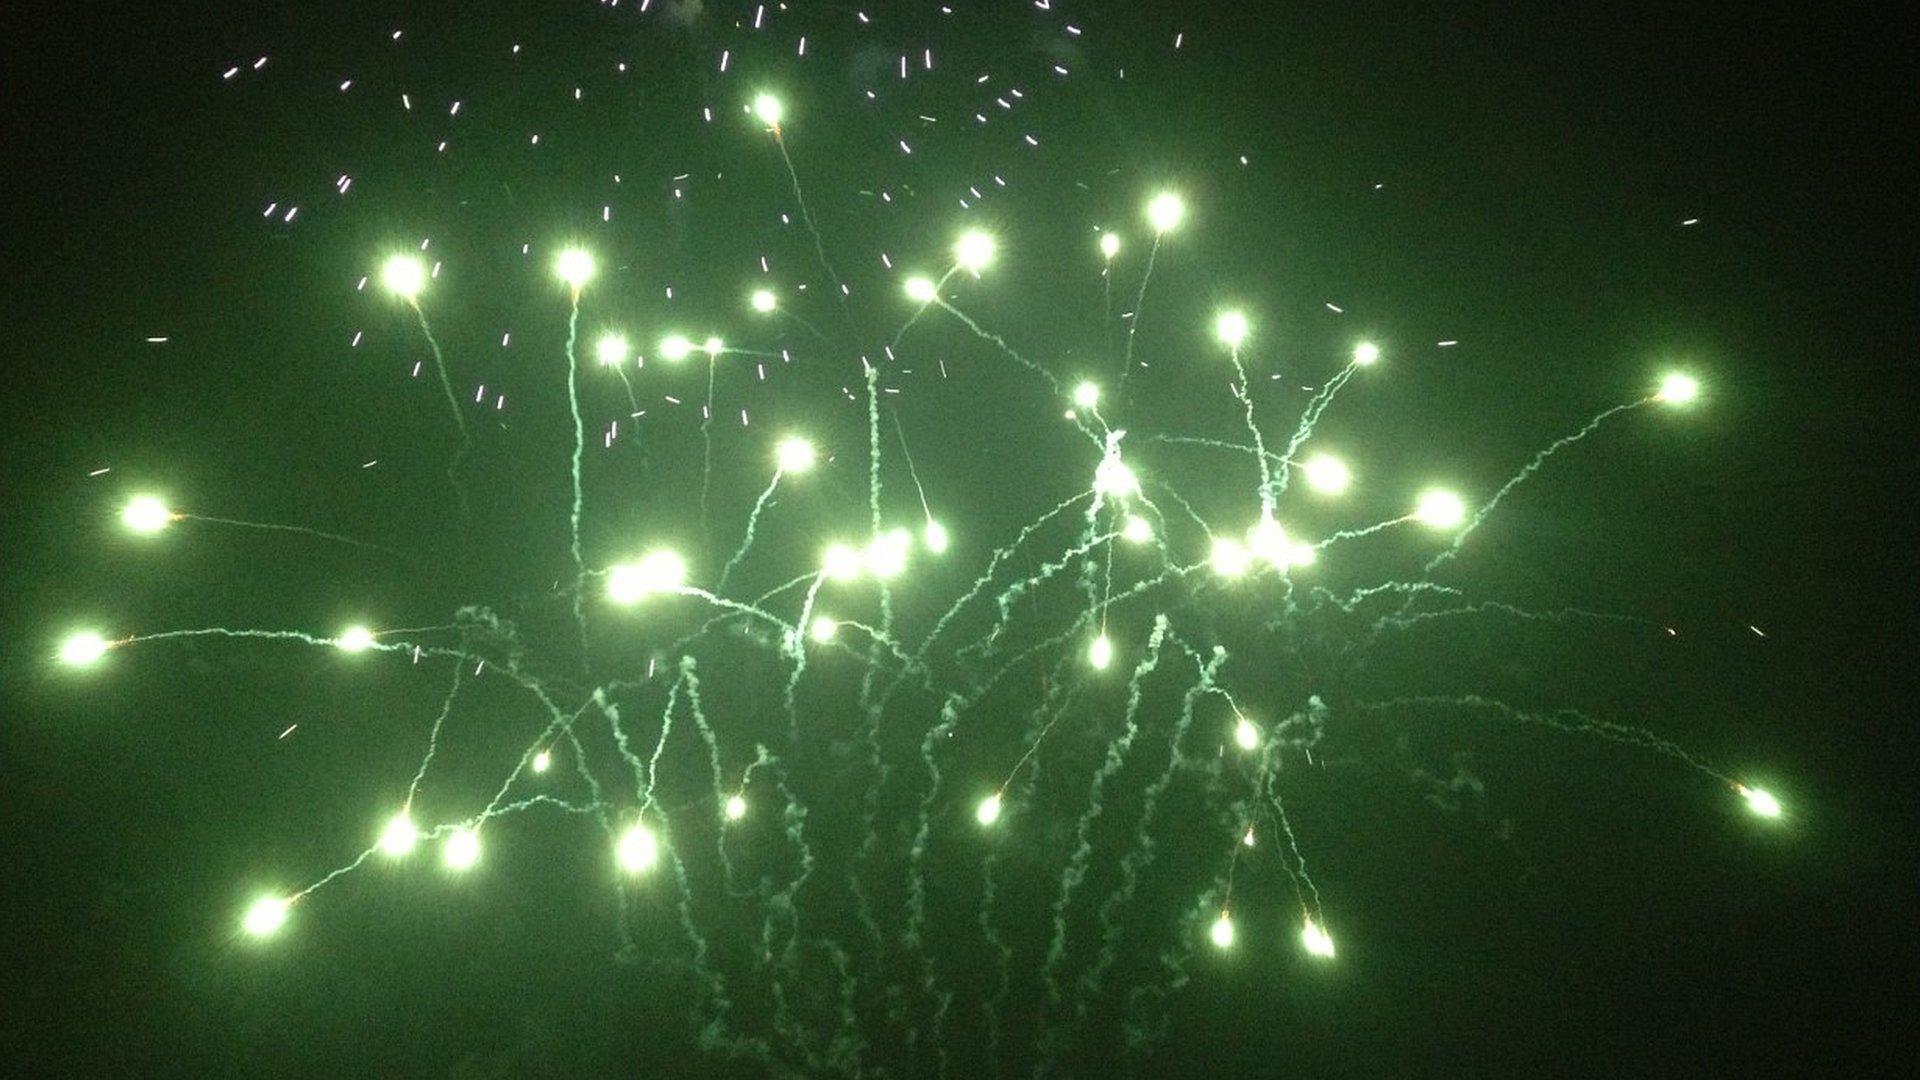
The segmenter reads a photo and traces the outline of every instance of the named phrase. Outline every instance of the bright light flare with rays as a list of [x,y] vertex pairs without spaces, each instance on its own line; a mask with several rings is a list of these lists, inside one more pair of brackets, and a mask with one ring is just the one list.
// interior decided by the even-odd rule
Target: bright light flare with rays
[[753,115],[770,129],[778,129],[784,116],[784,106],[782,100],[770,93],[763,92],[756,95],[751,104]]
[[1663,377],[1656,397],[1660,402],[1671,405],[1686,405],[1695,401],[1700,393],[1700,385],[1698,380],[1686,374],[1675,372]]
[[122,510],[120,517],[122,522],[130,531],[144,535],[151,535],[163,530],[177,517],[159,497],[148,495],[140,495],[131,499]]
[[478,863],[481,855],[481,843],[477,831],[471,828],[459,828],[449,835],[442,845],[442,862],[447,869],[458,872],[470,869]]
[[334,645],[343,652],[352,653],[360,653],[371,649],[376,643],[376,636],[371,629],[363,625],[354,625],[346,628],[334,640]]
[[428,280],[428,274],[422,261],[412,255],[394,254],[381,265],[380,280],[383,287],[391,293],[410,302],[415,300],[424,290]]
[[608,572],[608,597],[617,604],[632,604],[657,593],[678,590],[684,583],[688,574],[685,562],[676,552],[661,549],[650,552],[634,562],[617,565]]
[[683,335],[673,334],[663,339],[659,348],[660,355],[664,360],[677,362],[685,359],[690,355],[694,348],[692,341]]
[[941,554],[947,551],[950,545],[950,538],[947,529],[939,522],[930,518],[925,523],[923,530],[923,544],[931,554]]
[[639,874],[651,869],[659,858],[659,842],[655,833],[644,824],[635,824],[626,829],[618,839],[615,852],[616,861],[621,869],[628,874]]
[[1184,201],[1178,194],[1169,191],[1157,194],[1149,201],[1146,210],[1148,220],[1156,234],[1163,234],[1177,227],[1184,219],[1186,208]]
[[1099,402],[1101,393],[1099,385],[1090,381],[1079,383],[1073,390],[1072,399],[1075,405],[1080,408],[1091,409],[1096,408]]
[[1736,784],[1736,791],[1746,802],[1750,811],[1757,816],[1768,819],[1777,819],[1782,816],[1783,806],[1775,796],[1765,790]]
[[914,302],[924,304],[931,303],[937,299],[938,293],[936,284],[929,278],[923,275],[916,275],[906,279],[903,285],[904,294]]
[[1307,952],[1312,955],[1324,959],[1332,959],[1335,955],[1335,948],[1333,940],[1328,932],[1314,920],[1310,918],[1305,921],[1301,933],[1301,941]]
[[1457,527],[1466,520],[1466,507],[1460,496],[1450,491],[1439,489],[1429,489],[1419,495],[1412,515],[1413,519],[1424,525],[1439,529],[1449,529]]
[[982,799],[976,808],[975,817],[982,826],[994,826],[999,820],[1003,811],[1002,797],[1000,793],[995,793]]
[[595,275],[597,267],[594,257],[585,249],[577,247],[569,247],[560,252],[554,262],[554,273],[563,282],[576,291],[582,289]]
[[1239,717],[1236,723],[1234,731],[1234,741],[1242,750],[1251,751],[1258,748],[1260,741],[1260,733],[1258,727],[1245,717]]
[[993,262],[997,252],[997,242],[992,235],[981,230],[967,230],[960,235],[953,246],[953,255],[957,265],[977,278]]
[[108,640],[98,633],[87,631],[72,633],[62,641],[57,654],[60,662],[68,666],[82,668],[91,666],[98,662],[110,648]]
[[773,290],[766,288],[757,288],[751,293],[749,300],[751,308],[756,312],[764,314],[773,312],[778,307],[778,299]]
[[1105,633],[1101,633],[1093,639],[1089,646],[1087,656],[1089,665],[1096,670],[1104,670],[1110,666],[1114,655],[1114,647],[1111,637]]
[[1339,459],[1326,454],[1315,454],[1302,465],[1302,470],[1309,486],[1316,491],[1326,494],[1339,494],[1345,492],[1351,485],[1351,474],[1347,465]]
[[597,361],[601,366],[613,367],[624,364],[631,354],[631,345],[626,337],[617,333],[604,335],[595,345],[595,356]]
[[288,919],[292,901],[287,898],[276,896],[264,896],[253,901],[248,907],[242,918],[242,929],[249,936],[262,939],[274,936],[283,928]]
[[420,839],[420,832],[408,813],[403,811],[391,818],[381,832],[378,843],[380,850],[390,858],[401,858],[412,852]]
[[1214,946],[1223,950],[1231,948],[1235,940],[1235,926],[1228,912],[1222,911],[1209,929],[1209,938]]
[[728,797],[724,805],[723,810],[725,818],[730,821],[738,821],[745,817],[748,807],[743,795],[735,794]]
[[777,444],[775,453],[777,468],[783,473],[799,473],[807,471],[816,463],[816,451],[812,442],[805,438],[796,436],[783,439]]
[[1378,362],[1381,352],[1377,345],[1369,342],[1361,342],[1355,346],[1352,357],[1352,363],[1357,366],[1371,366]]
[[831,642],[837,634],[839,629],[839,623],[832,618],[824,615],[815,618],[809,628],[809,636],[817,643],[823,644]]
[[1238,350],[1249,334],[1249,323],[1244,313],[1238,310],[1227,310],[1218,314],[1215,323],[1215,333],[1219,341],[1230,349]]

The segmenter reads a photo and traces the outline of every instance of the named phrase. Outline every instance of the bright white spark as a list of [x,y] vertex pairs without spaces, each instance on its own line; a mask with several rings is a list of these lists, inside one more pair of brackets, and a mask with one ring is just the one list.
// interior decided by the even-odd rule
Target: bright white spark
[[1452,492],[1438,489],[1430,489],[1419,496],[1413,515],[1415,520],[1430,527],[1444,529],[1458,527],[1466,518],[1466,507],[1460,497]]
[[743,796],[736,794],[727,799],[724,806],[724,813],[726,818],[731,821],[737,821],[743,818],[747,811],[747,803]]
[[1127,515],[1122,528],[1122,538],[1130,543],[1141,544],[1152,540],[1154,534],[1151,523],[1146,519],[1138,515]]
[[595,347],[596,362],[604,366],[614,367],[623,364],[631,354],[630,344],[627,338],[619,334],[607,334],[598,341]]
[[58,659],[66,665],[76,667],[89,667],[98,661],[110,647],[110,643],[100,634],[92,632],[79,632],[71,635],[62,642],[58,652]]
[[1347,490],[1351,482],[1351,472],[1341,460],[1325,454],[1317,454],[1306,461],[1303,466],[1305,477],[1310,487],[1317,491],[1328,494],[1338,494]]
[[1072,399],[1076,406],[1089,409],[1097,407],[1100,397],[1100,387],[1095,383],[1089,381],[1078,384],[1074,389]]
[[342,651],[350,653],[358,653],[366,651],[375,644],[375,635],[367,626],[355,625],[347,628],[334,639],[334,645]]
[[1374,344],[1367,342],[1362,342],[1355,346],[1351,362],[1358,366],[1369,366],[1374,364],[1380,359],[1380,349]]
[[1239,542],[1228,537],[1216,537],[1212,545],[1209,562],[1214,572],[1224,577],[1238,577],[1245,574],[1251,566],[1251,555],[1247,548]]
[[481,855],[481,846],[478,833],[470,828],[461,828],[450,834],[442,846],[442,862],[447,869],[455,871],[465,871],[476,865]]
[[1291,550],[1289,540],[1283,527],[1272,518],[1263,516],[1247,533],[1247,548],[1256,556],[1276,566],[1285,566]]
[[1157,234],[1168,232],[1178,226],[1184,218],[1186,207],[1180,196],[1172,192],[1163,192],[1154,196],[1147,205],[1146,213],[1150,224]]
[[622,833],[617,843],[615,854],[617,863],[622,870],[630,874],[638,874],[650,869],[657,860],[659,852],[658,837],[644,824],[635,824]]
[[782,102],[772,94],[763,92],[755,96],[752,103],[753,115],[770,128],[778,128],[784,116],[784,107]]
[[683,360],[690,355],[694,347],[692,342],[685,336],[676,334],[669,336],[662,340],[659,350],[662,359],[669,361],[678,361]]
[[1782,815],[1783,809],[1782,805],[1775,796],[1765,790],[1736,785],[1739,794],[1745,799],[1751,812],[1763,818],[1776,819]]
[[1223,911],[1210,928],[1209,935],[1212,942],[1216,947],[1224,950],[1229,948],[1233,945],[1235,938],[1235,928],[1229,913]]
[[947,529],[939,522],[928,518],[923,530],[923,543],[929,552],[935,554],[942,554],[947,550],[950,544],[950,538]]
[[413,851],[420,837],[420,832],[408,814],[403,811],[391,818],[381,833],[378,843],[382,852],[390,857],[397,858],[403,857]]
[[120,514],[122,523],[133,532],[146,535],[153,534],[165,529],[176,517],[161,499],[148,495],[141,495],[129,501]]
[[957,264],[976,277],[993,262],[998,247],[993,236],[981,230],[968,230],[960,235],[953,246],[953,254]]
[[848,545],[836,543],[829,546],[822,555],[822,571],[829,578],[836,581],[845,582],[857,579],[860,575],[862,567],[861,554]]
[[838,621],[826,616],[819,616],[814,619],[809,629],[809,633],[814,642],[825,643],[832,641],[838,632],[839,626]]
[[1260,737],[1259,729],[1248,719],[1242,717],[1237,720],[1234,732],[1234,738],[1237,745],[1244,750],[1251,751],[1259,747]]
[[1118,254],[1121,246],[1121,239],[1117,234],[1109,232],[1102,234],[1099,240],[1099,249],[1104,259],[1111,260]]
[[610,570],[608,578],[608,596],[617,604],[633,604],[654,593],[675,590],[682,586],[686,580],[687,568],[683,559],[673,551],[661,549],[650,552],[635,562],[617,565]]
[[937,288],[935,284],[930,278],[923,276],[914,276],[907,279],[904,284],[904,290],[907,297],[915,302],[924,304],[933,302],[937,297]]
[[1696,379],[1683,373],[1670,373],[1663,378],[1657,396],[1661,402],[1673,405],[1683,405],[1691,403],[1699,396],[1700,384]]
[[981,800],[976,809],[976,818],[982,826],[992,826],[999,820],[1002,810],[1002,799],[1000,794],[996,793]]
[[596,265],[593,256],[584,249],[573,247],[562,250],[554,262],[554,272],[562,281],[577,291],[585,286],[595,275]]
[[777,296],[771,289],[761,288],[753,291],[750,297],[750,305],[754,311],[762,313],[769,313],[775,310],[778,304]]
[[810,441],[802,437],[790,437],[781,440],[776,446],[776,461],[778,469],[783,473],[796,473],[805,472],[813,466],[816,460],[816,449]]
[[1245,315],[1236,309],[1222,312],[1217,316],[1215,328],[1217,338],[1230,349],[1238,349],[1248,335],[1249,325]]
[[1326,930],[1311,919],[1306,919],[1301,932],[1301,939],[1304,946],[1311,955],[1322,958],[1332,958],[1335,954],[1334,942]]
[[1107,634],[1103,633],[1094,638],[1090,644],[1087,656],[1089,665],[1097,670],[1104,670],[1110,666],[1113,658],[1114,649],[1112,640]]
[[257,899],[247,908],[242,920],[242,929],[249,935],[256,938],[272,937],[284,926],[288,918],[291,901],[283,897],[269,896]]
[[428,278],[424,265],[419,259],[409,255],[397,254],[388,258],[382,265],[380,276],[382,286],[395,295],[410,301],[414,300],[425,288]]

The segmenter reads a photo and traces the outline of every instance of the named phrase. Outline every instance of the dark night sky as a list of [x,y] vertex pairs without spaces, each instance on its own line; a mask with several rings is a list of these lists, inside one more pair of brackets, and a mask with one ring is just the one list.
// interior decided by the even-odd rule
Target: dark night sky
[[[1244,299],[1266,344],[1275,410],[1288,412],[1358,332],[1378,336],[1391,359],[1322,431],[1395,492],[1429,474],[1485,494],[1533,452],[1681,360],[1703,375],[1709,397],[1682,417],[1643,409],[1555,459],[1467,548],[1450,583],[1519,605],[1633,612],[1683,630],[1654,644],[1613,630],[1457,626],[1386,649],[1357,680],[1573,705],[1655,729],[1738,775],[1765,777],[1794,811],[1780,828],[1758,827],[1726,793],[1662,757],[1469,722],[1356,741],[1375,767],[1311,773],[1292,803],[1344,951],[1329,970],[1301,959],[1282,920],[1251,917],[1233,964],[1198,957],[1146,1075],[1803,1075],[1812,1062],[1888,1072],[1901,1057],[1917,960],[1911,670],[1916,639],[1908,531],[1914,477],[1912,140],[1895,118],[1913,86],[1888,56],[1893,27],[1680,6],[1631,18],[1522,7],[1075,4],[1085,41],[1064,51],[1025,5],[964,5],[965,29],[903,3],[868,43],[845,8],[822,13],[817,60],[744,52],[741,77],[716,78],[702,26],[670,32],[585,2],[510,4],[135,7],[7,16],[4,363],[0,767],[8,873],[0,919],[0,1058],[49,1074],[691,1075],[701,1071],[679,988],[611,960],[614,913],[597,832],[572,819],[515,818],[474,886],[366,872],[315,895],[283,942],[236,944],[232,914],[251,887],[308,880],[351,854],[408,777],[445,682],[351,671],[337,656],[201,644],[133,650],[80,678],[46,661],[63,628],[432,624],[469,598],[508,605],[566,573],[562,294],[511,247],[585,235],[613,264],[581,323],[734,328],[755,252],[781,251],[788,282],[819,277],[797,232],[768,226],[786,180],[757,135],[728,125],[752,75],[781,83],[846,122],[828,141],[793,121],[794,158],[845,274],[885,314],[861,324],[868,350],[898,322],[875,251],[931,268],[962,215],[945,192],[1001,171],[1011,183],[976,211],[1010,246],[1004,276],[963,293],[961,307],[1071,371],[1103,355],[1089,226],[1133,219],[1141,192],[1177,182],[1196,209],[1192,237],[1157,270],[1140,344],[1167,361],[1136,389],[1140,426],[1240,434],[1216,374],[1179,381],[1216,303]],[[966,359],[956,390],[908,380],[898,410],[948,520],[994,545],[1083,480],[1053,403],[962,333],[937,327],[922,348]],[[850,101],[925,37],[959,70],[1069,62],[1074,79],[1033,93],[1037,153],[933,130],[910,163]],[[440,471],[453,447],[437,390],[403,376],[420,351],[414,326],[350,286],[390,245],[429,234],[449,267],[430,310],[466,385],[491,380],[513,403],[473,456],[479,529],[461,527]],[[602,477],[599,532],[697,543],[697,428],[662,418],[659,449],[631,451],[632,489]],[[766,429],[803,424],[841,457],[819,479],[848,515],[864,513],[863,413],[838,396],[847,367],[732,387]],[[398,558],[208,528],[136,543],[112,521],[122,495],[148,484],[212,514],[331,528],[401,548]],[[527,722],[501,690],[476,693],[462,722],[486,735],[436,765],[484,799]],[[758,444],[723,426],[715,500],[737,524],[765,475]],[[1471,751],[1486,798],[1446,811],[1405,774]],[[333,85],[351,75],[376,94],[472,100],[458,125],[342,102]],[[1433,543],[1397,537],[1365,551],[1358,581],[1414,567]],[[827,525],[781,523],[767,542],[814,551]],[[1252,686],[1296,698],[1323,673],[1281,671]],[[1215,462],[1181,457],[1166,473],[1206,492]],[[307,219],[281,228],[258,216],[276,198],[302,203]],[[269,67],[222,84],[224,66],[265,52]],[[666,198],[665,177],[695,172],[684,207]],[[859,188],[916,192],[885,212]],[[455,154],[430,154],[435,127],[453,131]],[[1198,871],[1167,919],[1206,887]],[[914,109],[960,109],[931,90]]]

